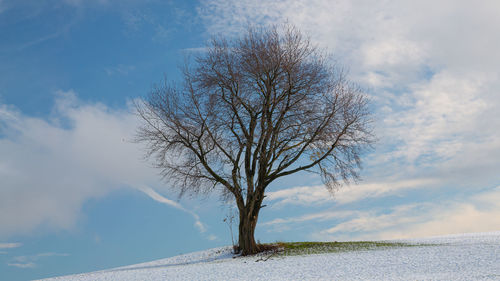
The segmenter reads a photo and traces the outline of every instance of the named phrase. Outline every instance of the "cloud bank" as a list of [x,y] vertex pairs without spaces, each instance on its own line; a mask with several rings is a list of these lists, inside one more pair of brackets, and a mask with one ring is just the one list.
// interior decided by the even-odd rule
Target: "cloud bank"
[[462,198],[452,198],[442,200],[438,203],[434,202],[420,202],[387,206],[375,206],[367,210],[344,210],[337,207],[294,217],[278,218],[260,224],[273,233],[293,229],[299,225],[315,224],[323,227],[329,224],[334,226],[310,233],[309,238],[315,240],[327,240],[332,241],[345,240],[404,239],[460,233],[497,231],[500,227],[500,187],[480,191],[472,196],[462,196]]
[[[495,112],[500,104],[500,79],[498,67],[500,63],[500,54],[496,51],[500,45],[500,37],[491,38],[500,24],[500,18],[494,15],[500,12],[500,4],[496,1],[484,1],[480,3],[447,1],[436,3],[432,1],[377,1],[280,0],[262,5],[256,2],[240,1],[212,0],[205,1],[199,9],[200,16],[204,21],[209,33],[237,34],[250,23],[268,25],[288,21],[297,26],[316,43],[331,50],[340,63],[349,67],[352,80],[358,81],[369,90],[375,103],[378,135],[381,139],[378,149],[386,149],[388,153],[378,153],[375,160],[385,168],[395,161],[410,168],[416,165],[433,165],[461,155],[471,144],[498,155],[492,142],[500,140],[500,133],[492,128],[500,127],[500,116]],[[488,125],[483,124],[488,119]]]
[[396,206],[388,213],[362,212],[353,218],[314,235],[328,240],[341,239],[349,239],[353,236],[357,239],[399,239],[442,235],[447,234],[496,231],[500,228],[500,187],[480,193],[466,200],[450,200],[441,202],[441,204],[423,203]]
[[[349,210],[340,211],[338,217],[333,210],[270,221],[268,225],[289,225],[293,223],[341,218],[344,222],[317,235],[332,240],[333,236],[375,238],[387,238],[441,234],[464,231],[484,231],[500,228],[498,208],[484,210],[476,199],[459,197],[465,192],[484,194],[484,189],[491,190],[500,183],[500,115],[497,110],[500,106],[500,52],[500,37],[493,35],[498,33],[500,6],[499,1],[463,2],[448,0],[438,2],[427,0],[421,1],[311,0],[280,0],[264,4],[246,1],[210,0],[202,3],[198,10],[209,34],[237,35],[250,24],[269,25],[289,21],[309,36],[314,43],[331,51],[339,62],[350,69],[350,77],[366,88],[373,101],[376,134],[380,139],[373,153],[366,156],[362,184],[341,189],[333,198],[322,186],[302,186],[268,193],[268,200],[277,207],[287,205],[308,205],[347,204],[368,198],[383,198],[394,194],[414,202],[410,204],[387,203],[380,207],[386,213],[366,213]],[[423,190],[434,192],[446,189],[448,193],[446,205],[432,199],[422,204],[418,198],[404,197],[412,191]],[[490,196],[498,196],[493,190]],[[488,226],[487,221],[495,222]]]
[[[92,198],[99,198],[121,188],[134,188],[145,193],[155,200],[160,200],[175,208],[186,211],[181,205],[160,195],[150,188],[144,190],[143,186],[161,186],[157,172],[143,160],[142,151],[138,145],[132,142],[138,120],[132,112],[131,107],[123,109],[112,109],[100,104],[91,104],[80,102],[73,91],[59,91],[51,117],[47,119],[26,116],[15,108],[0,104],[0,179],[0,238],[20,234],[30,233],[38,227],[47,227],[51,229],[72,229],[81,215],[81,208],[84,202]],[[195,213],[189,212],[196,221],[196,227],[203,232],[205,228]],[[14,244],[1,244],[5,246]]]

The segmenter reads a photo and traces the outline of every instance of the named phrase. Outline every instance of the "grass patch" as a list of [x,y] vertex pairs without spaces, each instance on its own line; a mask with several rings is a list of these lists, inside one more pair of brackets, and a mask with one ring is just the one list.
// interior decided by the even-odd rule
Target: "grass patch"
[[357,251],[376,250],[407,247],[424,246],[431,246],[426,244],[415,244],[399,242],[379,241],[357,241],[353,242],[281,242],[266,244],[275,249],[275,254],[287,256],[292,255],[307,255],[311,254],[334,253]]

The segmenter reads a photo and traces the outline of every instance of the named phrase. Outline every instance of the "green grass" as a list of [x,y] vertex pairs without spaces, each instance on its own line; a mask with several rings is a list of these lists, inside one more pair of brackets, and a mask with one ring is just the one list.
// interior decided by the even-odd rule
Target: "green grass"
[[357,251],[361,251],[385,249],[421,246],[431,246],[426,244],[414,244],[399,242],[377,241],[357,241],[355,242],[280,242],[269,244],[278,249],[276,254],[288,256],[289,255],[305,255],[312,254],[333,253]]

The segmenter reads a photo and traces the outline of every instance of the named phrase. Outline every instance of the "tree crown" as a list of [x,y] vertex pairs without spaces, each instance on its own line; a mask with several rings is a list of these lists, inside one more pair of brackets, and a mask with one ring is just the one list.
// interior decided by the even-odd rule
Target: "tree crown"
[[185,192],[195,193],[217,189],[226,195],[234,195],[238,205],[246,206],[251,200],[262,200],[265,188],[275,179],[301,171],[318,172],[331,191],[343,181],[357,179],[361,153],[372,140],[370,125],[371,120],[366,97],[359,87],[347,80],[342,70],[331,63],[321,50],[311,45],[309,40],[293,27],[287,26],[265,29],[250,28],[240,39],[228,40],[221,38],[212,40],[206,51],[195,58],[193,66],[186,66],[183,70],[183,80],[180,86],[166,83],[153,89],[148,97],[137,104],[137,112],[144,122],[138,133],[138,140],[147,143],[148,155],[153,157],[164,178],[180,188],[181,194]]

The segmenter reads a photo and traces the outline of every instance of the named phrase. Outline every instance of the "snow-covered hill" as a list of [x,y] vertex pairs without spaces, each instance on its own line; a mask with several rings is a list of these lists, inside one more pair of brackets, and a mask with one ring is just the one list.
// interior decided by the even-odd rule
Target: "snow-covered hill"
[[241,257],[233,258],[229,247],[213,249],[135,265],[89,273],[53,278],[44,280],[163,280],[500,280],[500,232],[490,232],[488,233],[465,234],[419,239],[408,240],[404,242],[428,244],[424,246],[388,248],[381,250],[367,250],[300,256],[279,256],[263,261],[256,257]]

